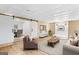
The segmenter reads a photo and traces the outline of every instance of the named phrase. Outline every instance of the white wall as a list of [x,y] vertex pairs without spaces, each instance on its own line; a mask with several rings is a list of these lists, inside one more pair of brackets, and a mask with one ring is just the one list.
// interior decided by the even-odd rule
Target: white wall
[[38,22],[34,21],[29,21],[17,18],[14,18],[14,24],[17,25],[18,25],[18,29],[23,29],[23,34],[25,35],[29,35],[33,37],[38,37],[38,33],[39,31],[38,26]]
[[31,23],[32,27],[32,31],[31,36],[34,37],[38,37],[39,35],[39,33],[38,22],[32,21]]
[[23,35],[29,35],[30,37],[32,31],[31,27],[32,29],[31,22],[29,21],[25,21],[23,25]]
[[14,24],[17,25],[18,25],[18,29],[23,29],[23,25],[24,21],[23,23],[22,19],[16,18],[14,18]]
[[[56,22],[55,25],[55,35],[61,38],[62,39],[67,39],[68,37],[68,22]],[[63,31],[59,31],[58,28],[63,25],[64,26],[64,30]]]
[[13,18],[12,17],[0,15],[0,44],[9,43],[13,42],[14,41],[14,37],[12,36],[14,36],[12,32],[13,25],[14,23],[13,22]]
[[29,35],[31,37],[38,37],[39,36],[38,31],[39,33],[38,24],[38,23],[34,21],[25,21],[23,25],[23,35]]

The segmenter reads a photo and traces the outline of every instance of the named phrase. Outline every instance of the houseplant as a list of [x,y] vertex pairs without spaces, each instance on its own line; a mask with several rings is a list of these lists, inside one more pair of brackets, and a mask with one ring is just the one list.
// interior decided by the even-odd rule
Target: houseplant
[[48,33],[49,36],[52,36],[53,34],[51,30],[49,30]]

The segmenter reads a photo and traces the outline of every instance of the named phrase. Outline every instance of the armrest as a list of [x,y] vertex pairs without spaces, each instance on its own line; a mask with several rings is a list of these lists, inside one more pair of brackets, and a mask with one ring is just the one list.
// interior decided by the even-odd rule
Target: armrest
[[79,53],[79,47],[68,44],[64,44],[63,47],[66,51],[67,50],[77,53]]

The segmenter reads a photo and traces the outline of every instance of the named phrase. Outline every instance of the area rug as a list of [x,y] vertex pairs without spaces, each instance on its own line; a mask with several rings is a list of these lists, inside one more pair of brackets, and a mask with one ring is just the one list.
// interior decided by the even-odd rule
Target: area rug
[[40,50],[50,55],[62,55],[63,53],[63,44],[67,42],[67,39],[61,39],[59,43],[54,46],[54,48],[47,45],[47,40],[44,40],[38,44],[39,46],[39,50]]

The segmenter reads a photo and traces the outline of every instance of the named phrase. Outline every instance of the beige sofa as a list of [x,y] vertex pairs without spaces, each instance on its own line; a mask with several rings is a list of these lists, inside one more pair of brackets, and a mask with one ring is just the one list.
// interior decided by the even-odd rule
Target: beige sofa
[[68,41],[67,43],[63,45],[63,55],[79,55],[79,47],[71,45]]

